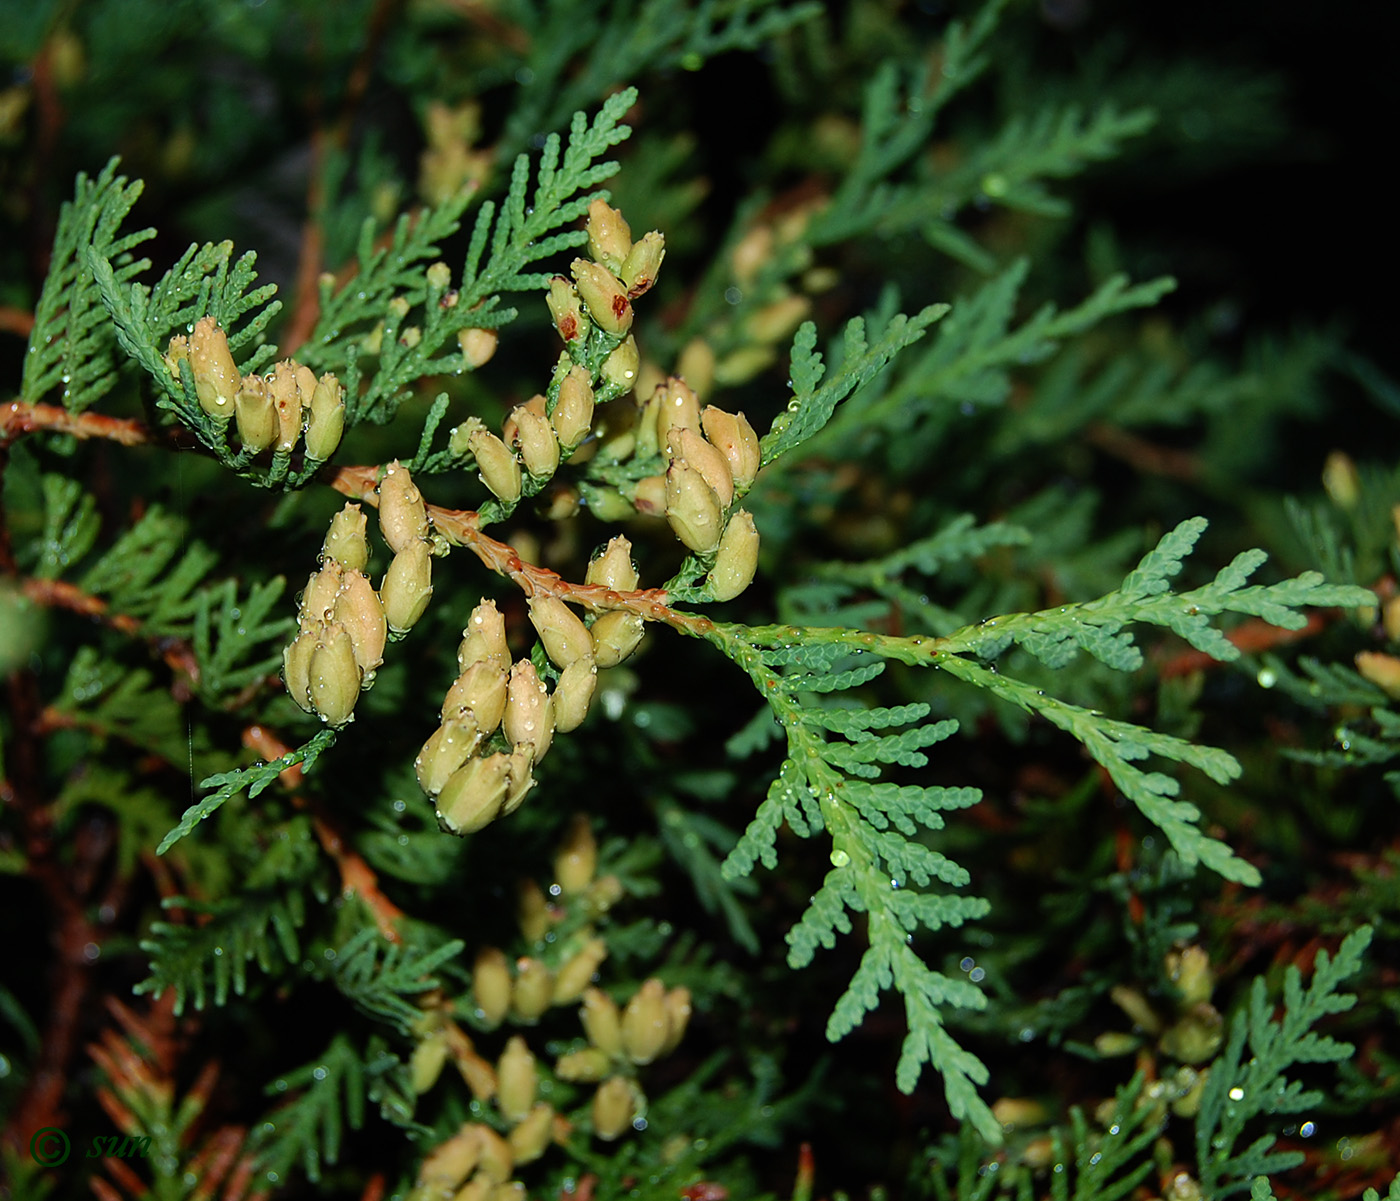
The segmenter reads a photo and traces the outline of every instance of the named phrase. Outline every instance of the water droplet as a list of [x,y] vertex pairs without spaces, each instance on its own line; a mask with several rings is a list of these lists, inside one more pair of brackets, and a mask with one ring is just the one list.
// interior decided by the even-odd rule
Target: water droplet
[[1277,683],[1277,675],[1273,670],[1266,668],[1259,671],[1257,678],[1257,682],[1259,686],[1266,689],[1271,688]]
[[1315,1133],[1316,1129],[1314,1122],[1308,1120],[1303,1123],[1299,1130],[1301,1137],[1310,1137]]
[[965,957],[960,960],[959,967],[961,971],[968,972],[975,966],[975,961],[970,957]]
[[1229,1098],[1233,1101],[1239,1101],[1243,1099],[1245,1094],[1241,1087],[1236,1086],[1229,1090]]
[[326,1079],[328,1074],[326,1069],[322,1066],[318,1066],[313,1071],[312,1075],[314,1079],[318,1081]]
[[833,865],[838,868],[843,868],[850,863],[850,857],[844,850],[834,849],[830,854],[830,860]]

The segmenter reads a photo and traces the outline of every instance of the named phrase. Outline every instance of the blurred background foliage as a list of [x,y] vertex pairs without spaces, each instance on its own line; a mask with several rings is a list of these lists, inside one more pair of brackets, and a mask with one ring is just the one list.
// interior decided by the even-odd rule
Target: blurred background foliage
[[[1177,5],[1011,0],[983,48],[987,66],[890,177],[909,203],[846,229],[807,228],[792,259],[743,266],[745,236],[836,190],[859,154],[865,90],[883,69],[936,82],[950,19],[976,20],[984,5],[871,1],[770,7],[453,0],[7,0],[0,10],[0,367],[13,394],[61,203],[113,155],[147,186],[133,221],[159,231],[143,252],[163,266],[193,241],[233,240],[285,300],[279,339],[297,333],[317,272],[349,261],[365,218],[383,224],[471,178],[499,197],[505,164],[625,83],[640,88],[611,192],[635,230],[664,229],[669,251],[641,349],[662,370],[699,334],[720,354],[720,400],[764,428],[786,402],[784,329],[755,336],[753,314],[795,296],[825,341],[849,318],[948,301],[972,329],[1073,309],[1116,273],[1177,281],[1156,307],[1086,319],[931,389],[917,422],[850,422],[754,503],[766,553],[745,613],[754,620],[863,624],[893,632],[1088,599],[1112,589],[1156,536],[1196,512],[1212,520],[1183,586],[1202,583],[1244,546],[1269,550],[1271,579],[1307,570],[1395,595],[1399,364],[1386,285],[1397,265],[1380,114],[1395,111],[1394,5],[1229,2],[1189,16]],[[777,949],[827,868],[822,848],[785,837],[780,870],[727,886],[714,870],[761,797],[778,757],[731,760],[723,749],[754,709],[700,644],[665,638],[613,680],[606,716],[555,747],[556,795],[467,844],[433,830],[409,768],[425,731],[413,708],[451,680],[455,610],[403,646],[362,704],[361,725],[309,779],[396,903],[427,931],[520,950],[515,880],[542,879],[571,812],[587,812],[626,895],[607,935],[620,982],[655,973],[694,992],[696,1014],[684,1048],[657,1073],[646,1131],[542,1172],[530,1195],[553,1197],[591,1173],[598,1196],[779,1196],[939,1196],[964,1162],[959,1198],[1055,1188],[1049,1131],[1078,1107],[1104,1128],[1134,1071],[1170,1084],[1193,1059],[1165,1037],[1179,1016],[1169,954],[1203,947],[1220,1015],[1239,1010],[1258,976],[1271,986],[1364,922],[1376,931],[1355,1007],[1325,1028],[1358,1048],[1343,1067],[1302,1070],[1326,1099],[1267,1127],[1305,1162],[1273,1179],[1278,1196],[1353,1198],[1400,1167],[1400,850],[1393,760],[1400,681],[1355,671],[1356,653],[1397,654],[1400,626],[1375,613],[1321,613],[1300,639],[1263,639],[1223,666],[1164,638],[1132,676],[1081,660],[1071,674],[1074,702],[1229,750],[1246,770],[1229,788],[1191,781],[1210,828],[1264,872],[1256,891],[1183,869],[1073,742],[980,694],[894,668],[881,695],[959,718],[963,733],[920,779],[984,791],[938,838],[993,906],[982,923],[921,942],[925,958],[987,990],[989,1009],[956,1017],[959,1037],[989,1065],[1008,1144],[997,1152],[956,1131],[932,1079],[906,1098],[893,1085],[903,1018],[892,1003],[834,1048],[822,1029],[862,947],[848,939],[795,975]],[[12,1168],[44,1196],[24,1153],[35,1095],[45,1087],[74,1133],[109,1129],[114,1068],[82,1050],[124,1025],[154,1078],[205,1115],[172,1143],[172,1163],[218,1134],[256,1152],[258,1124],[299,1062],[341,1031],[362,1071],[387,1062],[353,993],[322,967],[360,923],[305,815],[269,794],[232,805],[163,860],[151,854],[203,776],[235,764],[249,723],[287,728],[300,716],[273,687],[255,699],[224,696],[195,716],[161,660],[162,644],[105,633],[103,665],[81,657],[92,630],[71,612],[37,612],[0,590],[0,659],[10,674],[4,772],[20,772],[35,730],[15,720],[39,696],[49,808],[37,826],[4,797],[0,1098]],[[241,589],[280,573],[293,593],[340,498],[316,487],[282,497],[247,488],[198,456],[52,438],[6,449],[5,515],[16,545],[46,520],[41,472],[68,474],[93,495],[103,548],[152,507],[176,514],[182,550],[202,540]],[[222,1003],[177,1017],[131,992],[151,975],[142,943],[174,894],[215,906],[242,886],[263,891],[259,949],[284,910],[301,941]],[[279,1166],[294,1195],[403,1192],[417,1155],[394,1125],[440,1139],[468,1115],[458,1102],[407,1096],[399,1063],[369,1095],[386,1117],[341,1146],[310,1136],[318,1163]],[[422,387],[397,423],[352,433],[342,463],[411,456],[433,391],[493,424],[544,380],[558,348],[543,304],[525,296],[489,372]],[[963,512],[1032,531],[935,570],[846,578],[830,564],[892,555]],[[520,521],[510,534],[571,580],[604,534],[586,515],[578,524]],[[1192,1156],[1190,1114],[1167,1123],[1133,1197],[1167,1196]],[[1105,127],[1034,156],[1014,138],[1070,108]],[[886,386],[915,396],[940,365],[920,344]],[[141,417],[141,383],[124,372],[102,411]],[[479,569],[448,563],[442,593],[492,591]],[[475,484],[443,477],[429,499],[471,506]],[[84,1194],[78,1161],[47,1179],[55,1197]],[[470,958],[433,969],[449,992],[467,991]],[[300,959],[319,988],[279,986],[277,967]],[[674,543],[652,537],[647,553],[674,568]],[[147,1187],[118,1175],[103,1196]]]

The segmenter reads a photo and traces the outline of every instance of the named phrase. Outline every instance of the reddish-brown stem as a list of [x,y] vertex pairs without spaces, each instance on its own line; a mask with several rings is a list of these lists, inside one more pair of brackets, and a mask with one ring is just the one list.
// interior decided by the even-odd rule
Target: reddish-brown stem
[[72,435],[80,439],[100,438],[131,446],[165,440],[163,435],[153,431],[142,422],[95,413],[72,413],[60,407],[42,404],[30,404],[17,400],[0,407],[0,445],[4,445],[27,433],[45,430]]

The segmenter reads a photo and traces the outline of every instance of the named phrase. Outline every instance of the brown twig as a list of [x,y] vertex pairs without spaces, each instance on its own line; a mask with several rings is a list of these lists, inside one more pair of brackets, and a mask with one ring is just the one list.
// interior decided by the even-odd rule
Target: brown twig
[[[1328,618],[1319,612],[1311,612],[1304,627],[1290,630],[1278,627],[1259,619],[1252,619],[1228,633],[1226,638],[1245,654],[1259,654],[1277,647],[1311,637],[1321,632],[1328,623]],[[1162,678],[1170,678],[1221,665],[1220,661],[1205,652],[1192,649],[1180,653],[1160,664],[1159,673]]]
[[14,334],[27,339],[32,331],[35,321],[34,314],[14,306],[0,305],[0,331]]
[[96,413],[72,413],[60,407],[42,404],[31,404],[16,400],[0,408],[0,445],[8,444],[24,434],[44,430],[69,434],[81,439],[103,439],[129,446],[142,445],[164,440],[164,436],[137,420],[112,417]]

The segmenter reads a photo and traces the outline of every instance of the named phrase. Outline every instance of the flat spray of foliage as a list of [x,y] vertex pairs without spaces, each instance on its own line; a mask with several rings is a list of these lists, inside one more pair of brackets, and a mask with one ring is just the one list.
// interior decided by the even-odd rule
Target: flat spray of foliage
[[[409,1136],[405,1180],[428,1189],[419,1160],[469,1118],[512,1131],[471,1080],[472,1042],[491,1042],[472,956],[503,936],[498,918],[446,907],[514,885],[474,843],[553,845],[567,808],[588,807],[600,836],[599,868],[634,899],[655,892],[661,855],[674,857],[735,943],[766,958],[773,922],[757,922],[755,879],[791,877],[806,898],[784,934],[793,974],[847,942],[861,949],[824,1028],[839,1043],[885,1003],[903,1007],[895,1081],[903,1094],[938,1084],[963,1132],[954,1160],[929,1160],[932,1196],[988,1199],[1003,1187],[981,1167],[1009,1130],[989,1103],[1001,1091],[967,1038],[990,995],[949,963],[949,933],[989,918],[975,842],[948,837],[982,799],[981,780],[960,751],[978,721],[1057,731],[1137,813],[1135,838],[1158,836],[1183,880],[1201,867],[1244,889],[1262,879],[1201,811],[1243,768],[1199,723],[1153,723],[1116,680],[1145,672],[1144,639],[1170,635],[1207,661],[1240,661],[1237,620],[1297,632],[1320,610],[1375,611],[1376,596],[1351,569],[1257,582],[1267,555],[1246,549],[1202,576],[1203,516],[1174,520],[1146,542],[1131,534],[1088,561],[1082,515],[1048,485],[1016,506],[969,512],[968,470],[994,480],[1016,456],[1110,418],[1129,428],[1168,406],[1177,422],[1225,403],[1210,383],[1090,364],[1077,348],[1158,302],[1174,284],[1108,272],[1077,304],[1024,309],[1031,259],[1000,256],[962,218],[974,205],[1041,220],[1067,211],[1053,187],[1152,127],[1147,109],[1058,103],[1008,121],[943,166],[925,152],[954,100],[988,69],[1002,4],[988,4],[940,33],[937,65],[885,63],[865,84],[851,155],[824,177],[821,202],[777,233],[754,206],[741,211],[718,253],[678,283],[696,257],[672,251],[660,287],[687,298],[663,325],[641,297],[635,331],[643,359],[667,372],[697,339],[707,348],[713,403],[738,390],[764,419],[758,479],[742,488],[763,542],[757,586],[730,606],[713,602],[714,550],[678,555],[640,499],[667,464],[656,445],[608,453],[634,403],[608,371],[623,338],[598,328],[524,371],[553,413],[570,366],[583,368],[598,398],[598,454],[579,454],[503,499],[481,487],[461,422],[499,422],[490,364],[464,362],[464,332],[488,331],[506,346],[523,314],[539,329],[549,282],[582,250],[590,201],[633,196],[613,152],[627,141],[638,90],[607,87],[630,73],[780,41],[787,72],[820,50],[816,6],[651,4],[598,39],[614,56],[604,72],[566,5],[541,5],[528,89],[500,130],[498,173],[390,220],[365,216],[346,262],[326,262],[297,361],[344,384],[345,440],[332,463],[295,450],[255,453],[201,407],[192,365],[167,359],[171,338],[215,317],[243,374],[271,369],[283,304],[229,241],[192,246],[162,271],[147,257],[155,231],[128,232],[143,191],[112,163],[79,181],[62,210],[15,397],[30,425],[7,427],[6,495],[14,571],[32,601],[86,611],[165,659],[137,665],[105,637],[42,646],[50,723],[66,731],[51,763],[59,812],[98,804],[117,816],[120,863],[167,878],[161,917],[140,930],[141,998],[174,1000],[169,1016],[234,1007],[253,1025],[281,993],[337,994],[357,1017],[268,1085],[268,1112],[231,1151],[264,1187],[329,1172],[370,1105]],[[628,707],[664,727],[668,709],[649,706],[647,673],[605,675],[588,724],[559,742],[524,810],[464,842],[438,830],[411,771],[435,689],[453,674],[456,633],[479,599],[523,594],[646,619],[650,661],[714,676],[693,689],[729,726],[685,765],[639,732],[596,735],[621,764],[604,769],[587,741]],[[331,488],[369,505],[388,457],[351,467],[361,449],[391,446],[434,507],[436,587],[424,633],[396,643],[353,725],[333,731],[291,707],[278,681],[297,590],[261,562],[260,541],[311,571]],[[1253,1119],[1314,1110],[1324,1097],[1284,1073],[1352,1053],[1312,1027],[1354,1002],[1339,986],[1362,971],[1369,926],[1318,957],[1309,987],[1290,966],[1277,1019],[1259,978],[1201,1079],[1191,1171],[1204,1197],[1271,1196],[1268,1178],[1297,1165]],[[738,1100],[709,1085],[722,1054],[635,1111],[637,1129],[686,1130],[687,1145],[589,1140],[605,1123],[585,1086],[551,1074],[559,1147],[518,1177],[543,1190],[591,1172],[600,1196],[676,1194],[740,1141],[763,1142],[815,1092],[778,1102],[774,1063],[752,1055]],[[692,933],[579,900],[509,945],[558,974],[601,931],[623,1003],[651,965],[715,1014],[744,986]],[[1169,1121],[1140,1074],[1120,1087],[1104,1134],[1078,1108],[1052,1141],[1054,1200],[1127,1197],[1150,1175],[1152,1146]],[[906,312],[893,282],[862,312],[831,323],[802,296],[821,253],[908,238],[977,282],[965,294]],[[230,504],[223,546],[157,499],[115,524],[80,477],[81,442],[95,436],[142,449],[141,471],[198,455],[201,482]],[[530,561],[541,539],[497,541],[486,531],[540,511],[561,486],[586,503],[552,510],[595,545],[632,530],[644,588],[609,593]],[[856,554],[850,539],[786,572],[842,462],[917,505],[893,544]],[[160,1136],[156,1175],[178,1197],[203,1091],[178,1112],[137,1087],[139,1064],[108,1061],[124,1122]],[[629,845],[598,772],[652,798],[657,835]],[[958,411],[997,415],[974,469],[944,466]],[[183,810],[111,746],[139,747],[192,779]],[[1353,752],[1388,759],[1399,729],[1372,687],[1378,733]],[[1063,545],[1064,588],[1051,602],[1026,582]],[[462,1070],[444,1102],[421,1073],[437,1049]],[[752,811],[692,808],[760,780]],[[356,193],[320,214],[326,229],[346,228],[368,203]],[[118,385],[145,402],[144,422],[103,414]],[[365,765],[367,748],[382,746],[361,796],[336,796]],[[1347,700],[1342,677],[1304,667],[1334,691],[1316,704]],[[1308,683],[1279,659],[1270,670],[1303,696]],[[696,725],[681,716],[661,741],[684,745]],[[561,675],[538,644],[532,660],[550,684]],[[982,585],[988,562],[1027,564]],[[578,106],[566,133],[531,137]],[[1005,401],[1020,376],[1032,381],[1013,414]],[[963,493],[940,496],[945,470]]]

